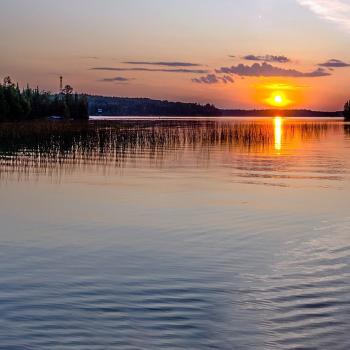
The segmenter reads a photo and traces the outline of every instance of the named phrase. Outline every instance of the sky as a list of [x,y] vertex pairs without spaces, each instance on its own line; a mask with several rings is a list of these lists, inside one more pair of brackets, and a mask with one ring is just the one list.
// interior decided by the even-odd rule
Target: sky
[[72,85],[76,91],[92,94],[113,96],[144,97],[188,102],[211,103],[223,108],[265,108],[271,106],[289,108],[305,108],[319,110],[340,110],[350,95],[350,0],[0,0],[0,77],[10,76],[22,86],[28,84],[55,92],[59,90],[59,76],[63,75],[64,83]]

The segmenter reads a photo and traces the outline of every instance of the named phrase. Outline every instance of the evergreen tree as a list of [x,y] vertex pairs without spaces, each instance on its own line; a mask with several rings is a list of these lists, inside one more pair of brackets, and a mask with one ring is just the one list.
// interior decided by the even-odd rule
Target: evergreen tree
[[4,89],[2,85],[0,85],[0,120],[6,120],[8,116],[9,112],[9,107],[5,98],[4,91]]
[[46,118],[53,115],[76,119],[88,119],[88,103],[87,98],[83,95],[73,94],[73,88],[67,85],[61,94],[53,95],[48,92],[38,90],[40,88],[32,89],[28,86],[21,91],[18,85],[13,83],[10,77],[6,77],[0,87],[0,120],[22,120],[29,119]]
[[347,101],[344,107],[344,116],[346,120],[350,120],[350,100],[348,101]]

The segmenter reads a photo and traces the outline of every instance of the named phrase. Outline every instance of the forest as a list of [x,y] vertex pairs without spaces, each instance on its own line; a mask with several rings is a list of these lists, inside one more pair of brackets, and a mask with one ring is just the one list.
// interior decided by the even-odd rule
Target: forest
[[89,109],[90,115],[119,116],[218,116],[223,115],[221,111],[213,105],[210,104],[202,105],[195,103],[191,103],[173,102],[149,99],[147,98],[127,98],[115,97],[93,96],[89,96]]
[[16,121],[55,117],[66,119],[88,119],[88,100],[86,96],[81,94],[73,93],[73,88],[68,85],[58,94],[53,94],[46,91],[42,91],[37,88],[33,89],[28,86],[21,90],[18,84],[13,83],[10,77],[6,77],[0,87],[0,121]]

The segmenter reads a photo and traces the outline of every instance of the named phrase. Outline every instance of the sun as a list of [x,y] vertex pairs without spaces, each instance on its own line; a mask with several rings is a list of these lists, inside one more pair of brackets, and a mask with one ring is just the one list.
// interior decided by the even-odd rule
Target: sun
[[274,102],[278,105],[282,104],[283,102],[283,97],[280,95],[276,95],[274,98]]
[[264,101],[268,104],[275,107],[285,107],[289,105],[292,101],[288,98],[285,92],[280,91],[276,91],[274,92]]

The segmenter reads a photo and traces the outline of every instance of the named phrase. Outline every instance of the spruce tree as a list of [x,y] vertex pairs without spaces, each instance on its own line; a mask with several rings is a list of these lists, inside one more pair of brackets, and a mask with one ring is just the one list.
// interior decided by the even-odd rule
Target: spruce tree
[[350,100],[348,101],[347,101],[344,107],[344,116],[346,120],[350,120]]

